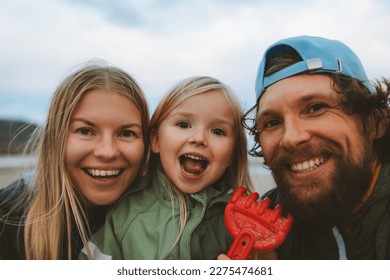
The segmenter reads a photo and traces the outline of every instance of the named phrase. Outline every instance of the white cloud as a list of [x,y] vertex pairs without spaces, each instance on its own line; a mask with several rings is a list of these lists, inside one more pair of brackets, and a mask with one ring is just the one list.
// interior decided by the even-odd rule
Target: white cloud
[[[355,0],[339,1],[207,1],[169,1],[163,6],[160,1],[84,1],[80,1],[22,0],[9,0],[0,2],[0,60],[0,99],[5,97],[6,92],[24,92],[28,94],[45,96],[49,99],[55,87],[74,65],[90,58],[102,58],[128,71],[139,81],[153,107],[159,98],[177,81],[188,76],[202,74],[214,76],[231,85],[241,98],[243,105],[251,105],[256,71],[262,53],[268,45],[279,39],[300,34],[307,34],[330,37],[347,43],[361,57],[370,78],[389,76],[390,40],[388,33],[390,6],[382,1]],[[23,114],[29,113],[25,108]]]

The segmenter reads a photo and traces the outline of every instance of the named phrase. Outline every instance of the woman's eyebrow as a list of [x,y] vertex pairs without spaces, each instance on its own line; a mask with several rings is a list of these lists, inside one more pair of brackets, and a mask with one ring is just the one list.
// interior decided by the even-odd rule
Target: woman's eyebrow
[[94,123],[87,119],[83,118],[71,118],[70,123],[78,122],[82,122],[88,125],[92,126],[96,125]]

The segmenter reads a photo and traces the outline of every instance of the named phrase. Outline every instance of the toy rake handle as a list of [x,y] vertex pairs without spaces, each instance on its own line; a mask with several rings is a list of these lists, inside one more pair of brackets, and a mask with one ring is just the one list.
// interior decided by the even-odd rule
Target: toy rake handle
[[230,248],[227,254],[227,256],[233,260],[247,260],[254,246],[255,242],[255,236],[253,232],[249,230],[243,229],[237,234],[237,235],[234,239],[233,243]]

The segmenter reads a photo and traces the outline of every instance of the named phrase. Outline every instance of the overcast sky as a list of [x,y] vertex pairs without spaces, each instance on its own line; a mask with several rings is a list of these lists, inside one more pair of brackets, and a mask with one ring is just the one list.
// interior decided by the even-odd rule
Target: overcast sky
[[91,59],[102,59],[129,72],[139,83],[144,90],[152,111],[160,98],[172,85],[186,77],[196,75],[208,75],[219,79],[232,87],[239,97],[244,108],[249,108],[254,102],[254,79],[261,56],[267,46],[280,39],[302,34],[322,36],[343,41],[359,55],[370,79],[390,77],[390,3],[385,0],[331,0],[325,1],[307,0],[210,0],[144,0],[140,1],[90,0],[0,0],[0,117],[15,118],[42,123],[45,119],[49,101],[57,85],[79,64]]

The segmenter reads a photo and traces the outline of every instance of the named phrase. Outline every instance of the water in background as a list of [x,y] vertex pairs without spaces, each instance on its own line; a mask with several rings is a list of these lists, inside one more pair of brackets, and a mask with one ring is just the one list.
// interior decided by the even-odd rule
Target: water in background
[[[15,155],[17,156],[4,156],[0,157],[0,188],[5,186],[15,180],[19,178],[25,173],[30,171],[34,166],[36,162],[36,159],[28,156]],[[261,195],[275,186],[273,179],[269,170],[265,169],[262,164],[262,160],[259,158],[254,158],[250,157],[250,172],[254,186],[257,192]]]
[[276,187],[276,185],[271,174],[271,171],[264,166],[263,164],[263,160],[260,158],[249,157],[249,166],[251,178],[252,178],[252,182],[257,192],[261,195],[270,190],[271,189]]
[[28,156],[20,155],[15,155],[11,156],[0,156],[0,188],[7,186],[9,184],[15,180],[23,176],[27,172],[31,171],[35,165],[36,159]]

